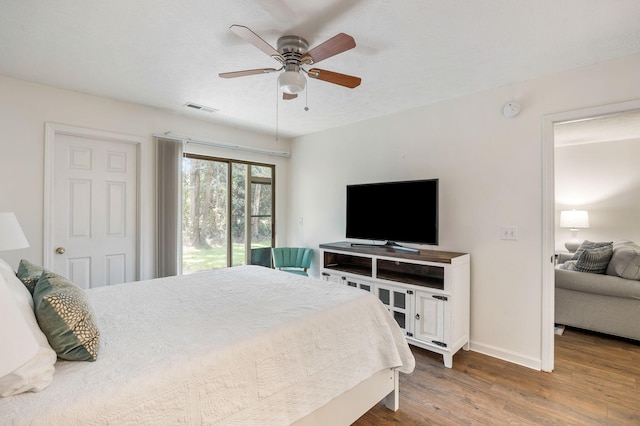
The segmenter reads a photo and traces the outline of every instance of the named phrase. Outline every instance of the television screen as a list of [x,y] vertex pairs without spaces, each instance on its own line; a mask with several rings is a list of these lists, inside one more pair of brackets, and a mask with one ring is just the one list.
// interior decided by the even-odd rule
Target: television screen
[[355,239],[380,240],[390,243],[402,242],[434,245],[438,245],[438,179],[347,185],[346,216],[346,237]]

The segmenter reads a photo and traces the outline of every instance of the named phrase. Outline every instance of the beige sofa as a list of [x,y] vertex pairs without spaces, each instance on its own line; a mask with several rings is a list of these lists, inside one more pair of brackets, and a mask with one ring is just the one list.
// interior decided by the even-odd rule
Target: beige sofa
[[558,262],[555,273],[555,323],[628,338],[640,341],[640,246],[628,241],[612,244],[611,256],[604,273],[582,272],[578,268],[579,259],[570,260],[568,255],[559,255]]

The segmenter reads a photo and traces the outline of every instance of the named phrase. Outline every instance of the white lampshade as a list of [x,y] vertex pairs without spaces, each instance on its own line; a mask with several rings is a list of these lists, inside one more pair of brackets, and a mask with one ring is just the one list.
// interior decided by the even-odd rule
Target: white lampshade
[[565,228],[577,229],[582,228],[589,228],[589,221],[588,212],[584,210],[571,210],[569,211],[561,211],[560,220],[560,227]]
[[301,92],[305,89],[306,84],[306,80],[304,76],[300,72],[296,71],[286,71],[282,72],[278,78],[278,85],[282,91],[288,94],[297,94]]
[[0,212],[0,251],[19,249],[29,247],[29,244],[24,234],[14,213],[12,212]]

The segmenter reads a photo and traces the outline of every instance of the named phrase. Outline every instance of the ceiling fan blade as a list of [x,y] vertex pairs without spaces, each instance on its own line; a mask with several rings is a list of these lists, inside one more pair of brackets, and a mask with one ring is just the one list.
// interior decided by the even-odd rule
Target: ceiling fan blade
[[341,33],[308,51],[302,56],[301,61],[306,64],[313,64],[345,51],[353,48],[356,46],[355,41],[352,37],[344,33]]
[[298,95],[296,94],[290,94],[283,92],[283,100],[291,100],[297,98]]
[[261,69],[257,69],[238,71],[233,72],[219,73],[219,77],[224,78],[233,78],[261,74],[265,74],[277,71],[276,69],[272,68],[263,68]]
[[309,77],[320,80],[343,86],[349,88],[355,88],[361,84],[361,78],[316,68],[311,68],[308,72]]
[[284,57],[277,50],[247,27],[240,25],[232,25],[229,29],[237,35],[280,62],[283,63],[285,62]]

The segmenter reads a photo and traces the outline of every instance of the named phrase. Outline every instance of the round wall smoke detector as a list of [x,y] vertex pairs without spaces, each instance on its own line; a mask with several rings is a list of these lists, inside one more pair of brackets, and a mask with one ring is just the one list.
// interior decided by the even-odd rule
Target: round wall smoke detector
[[504,105],[503,110],[503,115],[508,118],[514,117],[518,115],[520,113],[521,109],[521,105],[515,101],[511,101]]

